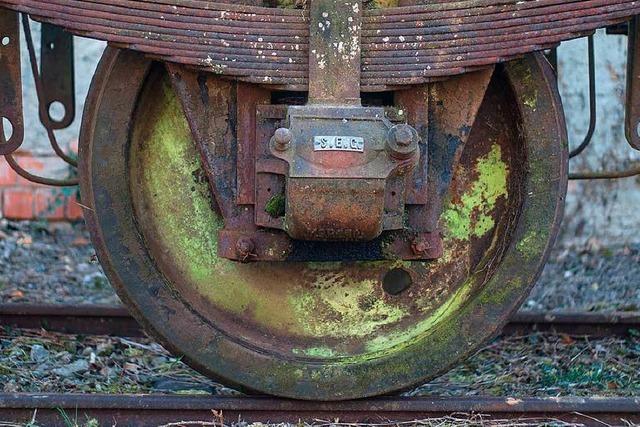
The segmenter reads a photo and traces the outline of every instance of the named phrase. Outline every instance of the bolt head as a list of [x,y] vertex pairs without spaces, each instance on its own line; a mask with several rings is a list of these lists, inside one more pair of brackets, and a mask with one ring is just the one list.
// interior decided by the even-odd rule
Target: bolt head
[[409,125],[405,124],[394,125],[389,131],[387,146],[392,157],[403,160],[412,157],[418,148],[419,136],[416,130]]
[[404,147],[409,146],[413,142],[414,138],[414,131],[410,126],[406,125],[399,125],[396,129],[394,134],[395,140],[397,144]]
[[410,246],[412,251],[415,255],[424,255],[431,247],[430,243],[425,239],[421,237],[415,237],[411,242]]
[[236,243],[236,250],[238,255],[244,260],[248,259],[255,250],[255,244],[251,238],[245,237],[240,237]]
[[278,128],[275,132],[273,138],[274,148],[280,151],[283,151],[289,148],[290,145],[293,138],[291,131],[287,128]]

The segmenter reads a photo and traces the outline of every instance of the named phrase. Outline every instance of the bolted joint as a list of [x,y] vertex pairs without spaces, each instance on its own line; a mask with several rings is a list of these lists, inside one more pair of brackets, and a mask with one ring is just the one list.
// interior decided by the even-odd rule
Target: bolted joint
[[255,256],[255,245],[254,241],[250,238],[246,237],[240,237],[236,243],[236,250],[237,254],[241,261],[245,262],[249,260],[253,256]]
[[423,255],[427,253],[432,247],[431,243],[425,238],[421,236],[415,236],[411,241],[410,247],[414,255]]
[[275,132],[271,140],[274,149],[278,151],[286,151],[291,145],[292,140],[293,136],[291,132],[288,128],[278,128]]
[[420,140],[418,133],[413,127],[407,124],[400,124],[394,126],[389,130],[387,143],[387,147],[391,156],[397,159],[404,160],[412,157],[415,152],[418,148],[418,144]]

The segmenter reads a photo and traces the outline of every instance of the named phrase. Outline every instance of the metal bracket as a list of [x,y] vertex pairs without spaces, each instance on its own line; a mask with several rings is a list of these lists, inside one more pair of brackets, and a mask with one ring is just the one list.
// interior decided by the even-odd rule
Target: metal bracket
[[631,19],[629,26],[628,43],[628,61],[627,78],[626,101],[626,109],[625,124],[626,136],[629,143],[635,150],[640,150],[640,16],[636,16]]
[[[42,100],[43,106],[40,110],[40,119],[43,125],[55,130],[67,128],[74,120],[76,111],[75,100],[74,59],[73,36],[65,31],[60,27],[49,24],[42,24],[41,33],[41,66]],[[64,115],[56,120],[52,115],[51,107],[57,102],[64,106]]]
[[378,237],[383,230],[402,229],[404,225],[403,217],[405,205],[405,185],[393,190],[386,189],[393,184],[394,178],[410,175],[418,162],[420,154],[418,133],[408,124],[394,125],[386,118],[384,108],[346,106],[334,107],[311,104],[306,106],[291,106],[288,111],[288,128],[278,128],[270,142],[271,154],[287,162],[289,166],[286,180],[286,205],[283,229],[294,239],[328,241],[367,241]]
[[23,104],[22,99],[22,84],[20,50],[19,13],[0,8],[0,155],[11,154],[21,146],[24,138]]

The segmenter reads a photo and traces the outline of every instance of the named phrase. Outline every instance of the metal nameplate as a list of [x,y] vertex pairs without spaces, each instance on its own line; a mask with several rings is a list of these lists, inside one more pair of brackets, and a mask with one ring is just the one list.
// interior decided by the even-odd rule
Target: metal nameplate
[[341,151],[360,152],[364,152],[364,138],[352,136],[314,136],[314,151]]

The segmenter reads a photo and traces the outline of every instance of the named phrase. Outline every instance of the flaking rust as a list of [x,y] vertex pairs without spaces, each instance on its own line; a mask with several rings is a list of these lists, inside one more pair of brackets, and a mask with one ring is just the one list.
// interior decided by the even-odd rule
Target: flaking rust
[[450,2],[420,4],[407,0],[387,8],[357,0],[311,0],[300,8],[264,8],[260,2],[191,4],[160,2],[78,0],[73,10],[62,0],[42,4],[24,0],[0,0],[45,22],[65,22],[66,29],[81,34],[87,31],[134,50],[107,48],[96,75],[87,104],[80,151],[83,201],[96,250],[115,289],[155,337],[198,369],[231,385],[292,398],[317,399],[350,399],[385,393],[430,379],[474,351],[498,330],[529,290],[557,234],[566,183],[566,133],[554,78],[548,64],[537,54],[494,68],[494,64],[537,50],[627,16],[639,7],[633,2],[580,1],[484,2],[493,7],[469,9]]
[[19,14],[13,11],[0,8],[0,154],[4,155],[13,153],[22,145],[24,134],[24,127],[22,105],[22,84],[20,46]]
[[[119,0],[116,5],[110,0],[79,0],[72,4],[63,0],[36,2],[29,0],[0,0],[0,6],[32,15],[47,23],[64,23],[65,29],[77,35],[94,37],[168,61],[250,83],[274,85],[292,90],[309,90],[309,72],[313,65],[309,63],[310,40],[309,25],[311,3],[307,9],[263,8],[258,1],[195,3],[186,8],[182,2],[142,2],[134,0]],[[550,1],[515,1],[491,0],[483,2],[481,8],[472,2],[461,7],[458,2],[420,3],[403,0],[399,7],[364,7],[361,30],[361,47],[362,55],[361,86],[366,91],[388,90],[403,85],[427,83],[445,77],[456,76],[498,63],[519,58],[525,54],[555,47],[560,42],[583,36],[598,28],[622,22],[640,13],[640,4],[635,0],[622,0],[612,3],[608,0]],[[379,0],[378,6],[386,5],[387,1]]]
[[[565,170],[561,143],[565,132],[555,119],[559,106],[549,88],[553,78],[543,73],[546,64],[533,58],[498,72],[489,87],[455,168],[446,209],[465,210],[465,195],[474,195],[470,216],[472,233],[461,238],[444,223],[444,255],[434,261],[367,259],[350,242],[320,243],[323,250],[333,248],[342,260],[241,263],[224,258],[216,234],[240,216],[225,218],[226,208],[216,205],[218,200],[200,171],[208,168],[184,113],[183,100],[174,92],[175,76],[133,52],[108,49],[94,84],[81,149],[90,165],[83,165],[83,199],[91,208],[88,219],[99,255],[113,284],[160,342],[184,356],[184,360],[221,381],[287,397],[314,399],[346,399],[388,392],[430,378],[477,349],[494,332],[528,291],[557,229],[563,182],[553,179]],[[210,102],[232,125],[239,91],[222,78],[206,80]],[[255,132],[268,140],[286,118],[286,107],[262,104]],[[410,279],[409,287],[398,293],[387,292],[382,284],[391,271]],[[539,91],[537,112],[520,102],[527,89],[520,76],[531,75],[529,84]],[[412,106],[429,105],[430,91],[414,91],[417,97],[403,108],[405,117],[418,117]],[[255,174],[286,175],[286,162],[262,162]],[[211,130],[213,140],[234,142],[222,120]],[[255,146],[257,156],[269,155],[267,143]],[[345,262],[352,250],[362,259]],[[126,125],[114,129],[114,120]],[[477,223],[486,214],[491,220]]]

